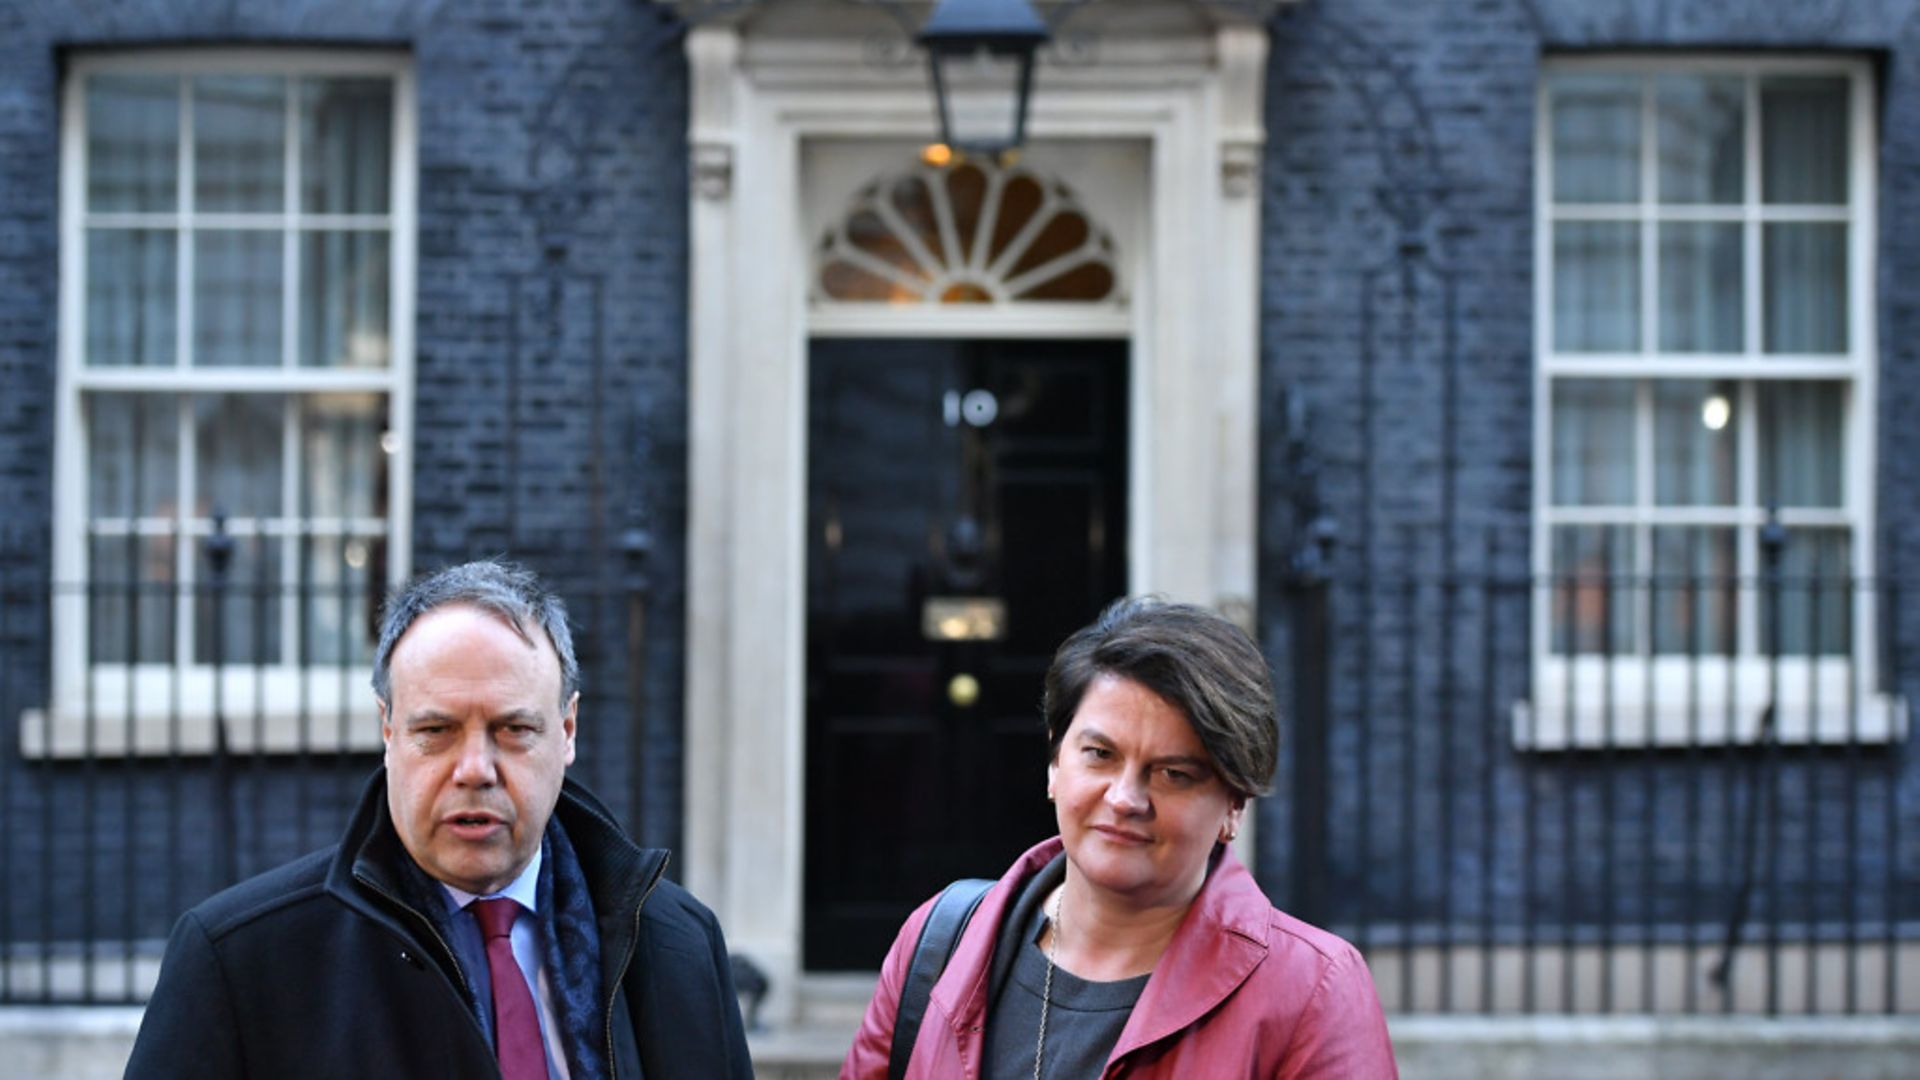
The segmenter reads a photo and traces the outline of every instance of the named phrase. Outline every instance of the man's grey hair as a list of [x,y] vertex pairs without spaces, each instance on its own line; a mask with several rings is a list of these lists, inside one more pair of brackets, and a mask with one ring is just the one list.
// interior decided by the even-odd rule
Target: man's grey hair
[[535,644],[529,630],[535,625],[544,631],[558,658],[561,671],[560,709],[564,709],[580,685],[579,669],[563,600],[547,591],[533,572],[515,563],[497,559],[483,559],[448,567],[418,578],[389,597],[382,620],[371,680],[377,698],[391,707],[390,659],[397,642],[421,615],[448,605],[467,605],[489,613],[513,629],[529,645]]

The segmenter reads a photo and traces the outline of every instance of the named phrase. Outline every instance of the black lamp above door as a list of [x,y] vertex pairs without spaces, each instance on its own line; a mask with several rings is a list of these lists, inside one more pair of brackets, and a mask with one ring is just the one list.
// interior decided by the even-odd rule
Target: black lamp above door
[[1007,163],[1024,142],[1035,54],[1051,37],[1050,29],[1028,0],[941,0],[917,36],[928,52],[931,80],[940,122],[942,144],[952,153],[984,157]]

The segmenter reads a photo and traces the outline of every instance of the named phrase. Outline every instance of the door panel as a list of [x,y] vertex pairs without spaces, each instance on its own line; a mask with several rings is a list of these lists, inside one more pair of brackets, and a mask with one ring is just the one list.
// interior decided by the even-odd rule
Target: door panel
[[[1044,794],[1046,750],[1038,708],[1045,669],[1060,641],[1123,591],[1126,583],[1127,361],[1123,342],[820,340],[812,342],[809,382],[806,907],[802,962],[808,970],[872,970],[910,909],[954,877],[998,875],[1022,849],[1054,831]],[[1005,605],[998,637],[950,641],[922,626],[928,597],[961,597]],[[970,676],[977,694],[954,693],[957,676]]]

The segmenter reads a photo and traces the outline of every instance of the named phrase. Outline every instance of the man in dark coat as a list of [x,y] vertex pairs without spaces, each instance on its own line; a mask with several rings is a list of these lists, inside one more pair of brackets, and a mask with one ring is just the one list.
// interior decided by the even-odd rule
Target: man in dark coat
[[668,853],[636,847],[594,797],[563,776],[575,752],[578,671],[564,609],[526,570],[488,560],[443,570],[409,586],[390,603],[375,656],[373,680],[386,750],[384,767],[373,776],[340,844],[230,888],[184,914],[173,934],[126,1073],[130,1077],[503,1077],[508,1080],[661,1080],[752,1076],[723,937],[712,913],[663,876]]

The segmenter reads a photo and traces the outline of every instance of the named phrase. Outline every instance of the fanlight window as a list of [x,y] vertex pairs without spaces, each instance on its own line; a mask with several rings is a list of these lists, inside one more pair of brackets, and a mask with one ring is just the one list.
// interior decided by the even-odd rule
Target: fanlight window
[[816,299],[831,301],[909,304],[992,304],[1035,301],[1095,302],[1119,300],[1116,251],[1110,234],[1095,227],[1068,187],[1020,168],[1002,169],[966,163],[949,169],[922,167],[871,182],[857,193],[847,214],[822,236],[817,252]]

